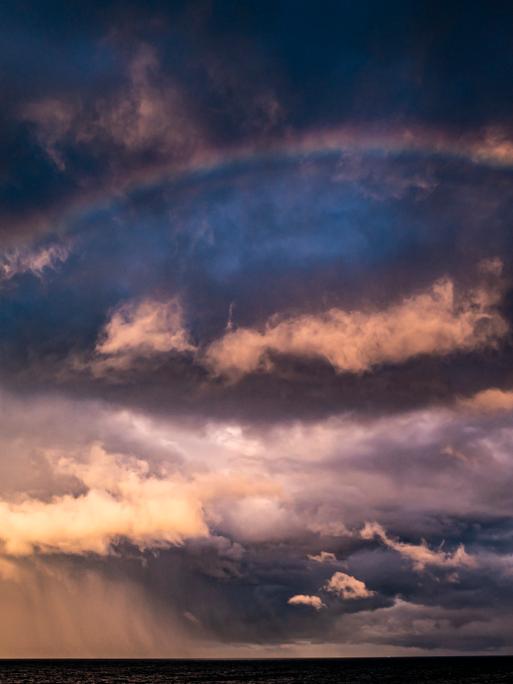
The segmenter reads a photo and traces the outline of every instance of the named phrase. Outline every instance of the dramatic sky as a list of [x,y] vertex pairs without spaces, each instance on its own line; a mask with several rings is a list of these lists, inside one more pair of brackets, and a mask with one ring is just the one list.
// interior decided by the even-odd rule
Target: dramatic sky
[[312,0],[65,1],[5,0],[0,12],[0,656],[214,656],[511,653],[513,644],[513,13],[511,3]]

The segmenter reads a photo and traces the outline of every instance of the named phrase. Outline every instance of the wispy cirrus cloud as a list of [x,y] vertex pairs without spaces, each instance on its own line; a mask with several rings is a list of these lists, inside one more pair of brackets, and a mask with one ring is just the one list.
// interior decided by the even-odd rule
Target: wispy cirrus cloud
[[10,280],[21,274],[30,273],[38,277],[42,277],[45,271],[55,269],[68,259],[71,249],[69,244],[56,244],[45,247],[37,248],[14,249],[4,252],[0,257],[0,282]]

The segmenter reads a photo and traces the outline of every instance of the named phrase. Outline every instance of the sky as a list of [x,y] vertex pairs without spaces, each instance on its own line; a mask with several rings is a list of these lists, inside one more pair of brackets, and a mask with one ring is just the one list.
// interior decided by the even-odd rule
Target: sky
[[504,654],[513,652],[513,99],[513,11],[510,3],[236,0],[58,2],[49,0],[6,0],[0,8],[0,504],[0,657],[225,657]]

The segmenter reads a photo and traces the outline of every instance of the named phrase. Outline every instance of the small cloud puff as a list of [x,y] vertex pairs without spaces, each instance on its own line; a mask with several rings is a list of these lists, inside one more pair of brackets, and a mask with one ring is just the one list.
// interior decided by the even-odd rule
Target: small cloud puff
[[322,601],[320,597],[315,595],[305,595],[299,594],[293,596],[288,600],[288,604],[294,606],[303,605],[311,607],[318,611],[322,609],[325,605]]
[[176,297],[166,301],[159,301],[148,299],[127,302],[116,309],[112,314],[95,349],[96,353],[100,356],[95,365],[97,369],[108,368],[124,369],[129,367],[135,358],[148,357],[161,353],[194,351],[195,347],[190,340],[189,335],[184,326],[182,306]]
[[375,592],[367,588],[364,582],[352,576],[342,572],[336,572],[328,581],[324,586],[325,590],[336,594],[341,598],[345,600],[368,598],[376,594]]

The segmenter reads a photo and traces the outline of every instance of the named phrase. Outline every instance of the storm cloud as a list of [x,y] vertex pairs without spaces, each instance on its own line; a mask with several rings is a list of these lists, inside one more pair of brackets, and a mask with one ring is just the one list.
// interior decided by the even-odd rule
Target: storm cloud
[[1,632],[1,656],[344,655],[511,652],[513,594],[512,459],[513,448],[512,249],[513,132],[511,126],[512,10],[506,3],[462,8],[460,4],[300,2],[130,2],[28,2],[3,5],[0,207],[0,601],[6,616]]

